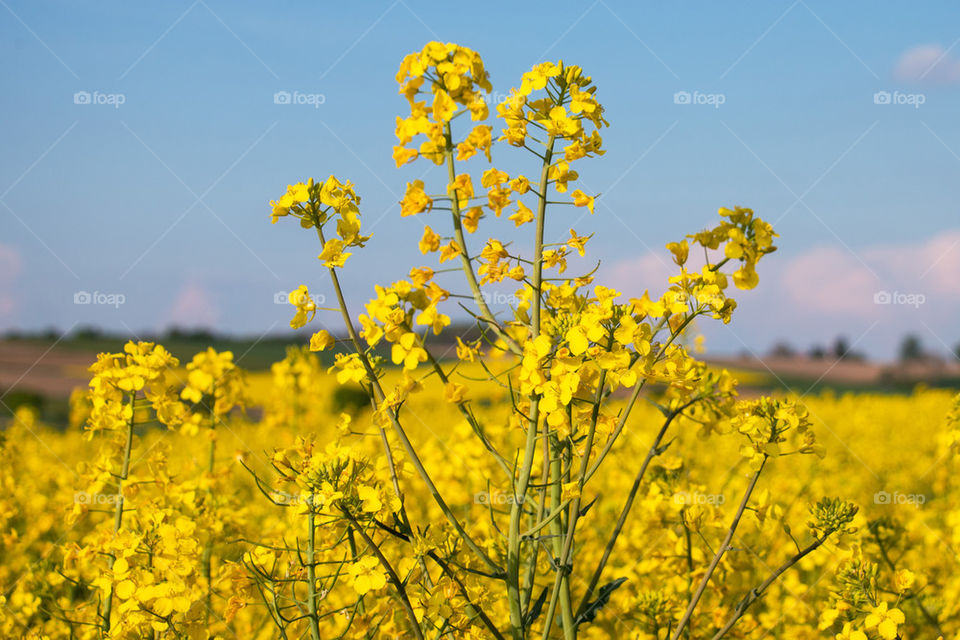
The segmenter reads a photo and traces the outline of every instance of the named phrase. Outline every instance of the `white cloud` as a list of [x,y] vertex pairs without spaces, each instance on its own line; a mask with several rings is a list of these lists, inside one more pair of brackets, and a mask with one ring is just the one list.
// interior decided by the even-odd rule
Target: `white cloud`
[[649,252],[637,257],[615,262],[603,271],[603,275],[596,280],[596,282],[613,288],[629,297],[640,297],[645,290],[649,290],[651,297],[657,296],[668,287],[667,279],[678,273],[678,268],[671,260],[669,253],[665,250],[660,253]]
[[[804,252],[787,263],[781,275],[779,284],[797,313],[813,311],[825,314],[839,314],[868,315],[874,311],[873,294],[882,287],[873,274],[852,254],[842,248],[822,247]],[[761,263],[761,287],[763,282]]]
[[[856,254],[842,246],[822,246],[810,248],[788,258],[777,252],[759,264],[760,285],[749,293],[731,289],[730,294],[743,305],[738,312],[740,321],[752,324],[774,323],[786,334],[794,333],[805,340],[824,328],[867,325],[882,317],[891,332],[916,330],[919,318],[931,326],[960,312],[960,230],[951,230],[915,243],[874,245],[858,249]],[[605,268],[597,282],[612,286],[628,296],[637,296],[649,288],[653,296],[667,287],[667,278],[677,273],[668,252],[664,250],[616,262]],[[904,296],[923,296],[924,302],[919,308],[908,304],[877,305],[873,296],[883,291]],[[691,251],[691,270],[698,268]]]
[[8,291],[0,289],[0,321],[5,321],[11,316],[12,316],[17,307],[16,298]]
[[[751,349],[761,353],[779,340],[801,347],[828,343],[841,334],[856,342],[856,348],[874,357],[894,358],[897,344],[908,332],[921,336],[929,348],[944,352],[958,339],[955,320],[960,311],[960,230],[954,228],[915,242],[877,244],[855,248],[856,254],[838,244],[815,246],[789,254],[776,252],[757,265],[761,283],[752,291],[728,290],[739,304],[730,326],[708,321],[697,326],[706,336],[711,352],[730,353]],[[667,286],[667,278],[679,272],[665,249],[605,264],[596,281],[621,291],[625,298],[641,295],[645,289],[658,296]],[[894,299],[890,304],[877,304],[874,296],[885,291]],[[691,250],[689,269],[695,270],[700,253]]]
[[918,291],[928,291],[933,294],[960,298],[960,231],[949,231],[940,234],[924,242],[916,244],[875,247],[864,252],[864,256],[868,263],[876,262],[887,269],[891,278],[905,285],[914,284]]
[[14,284],[21,270],[22,262],[21,256],[18,250],[12,246],[0,244],[0,321],[8,319],[13,314],[17,307],[17,301],[13,291]]
[[22,261],[19,251],[12,246],[0,244],[0,282],[5,283],[12,282],[20,272]]
[[900,57],[894,69],[894,78],[903,82],[918,84],[939,85],[953,85],[960,84],[960,60],[939,44],[927,44],[915,46],[905,51]]
[[197,283],[187,283],[181,289],[172,305],[168,318],[168,324],[184,327],[214,327],[220,317],[220,311],[209,292]]
[[[960,306],[960,231],[945,231],[926,240],[914,243],[875,245],[858,250],[856,254],[847,249],[838,247],[819,247],[808,250],[792,258],[784,267],[780,282],[791,306],[795,306],[798,314],[806,307],[828,316],[852,315],[870,319],[885,311],[874,304],[873,296],[880,291],[910,295],[922,295],[925,300],[925,315],[934,316]],[[888,310],[908,311],[895,305]]]

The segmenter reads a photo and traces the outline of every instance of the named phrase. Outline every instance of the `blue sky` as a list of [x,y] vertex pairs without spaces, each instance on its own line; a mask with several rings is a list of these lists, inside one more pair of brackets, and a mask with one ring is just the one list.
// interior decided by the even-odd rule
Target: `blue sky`
[[[960,311],[960,130],[956,126],[960,76],[960,16],[950,2],[902,3],[767,1],[724,3],[574,2],[485,4],[480,12],[463,5],[412,1],[348,3],[187,0],[155,3],[0,0],[0,137],[0,329],[89,326],[137,332],[178,324],[252,335],[285,330],[291,307],[273,304],[273,294],[304,283],[325,294],[315,239],[291,224],[270,226],[268,201],[300,178],[333,174],[355,181],[374,240],[349,261],[345,274],[350,301],[358,313],[376,281],[400,279],[410,267],[428,263],[415,248],[425,220],[398,216],[404,182],[422,176],[439,184],[443,176],[420,163],[396,170],[391,158],[394,118],[406,108],[393,77],[402,56],[435,39],[468,45],[484,56],[496,92],[507,92],[534,63],[548,59],[580,64],[594,78],[611,127],[604,132],[607,155],[580,165],[583,190],[602,193],[594,217],[560,213],[547,228],[559,241],[574,222],[579,233],[596,233],[589,256],[603,259],[602,277],[630,295],[663,289],[665,244],[714,221],[717,206],[750,205],[780,232],[780,251],[760,264],[760,288],[739,296],[741,306],[730,327],[702,325],[712,352],[764,351],[781,339],[803,349],[841,334],[875,357],[891,357],[902,334],[914,331],[931,350],[947,351],[960,341],[955,317]],[[123,304],[74,304],[80,291],[122,296]],[[312,104],[274,104],[277,91],[317,96]],[[494,163],[513,167],[511,148],[494,150]],[[708,104],[677,104],[679,91]],[[874,303],[881,292],[891,293],[891,304]],[[90,104],[76,104],[79,92],[90,93]],[[475,246],[497,231],[481,229]]]

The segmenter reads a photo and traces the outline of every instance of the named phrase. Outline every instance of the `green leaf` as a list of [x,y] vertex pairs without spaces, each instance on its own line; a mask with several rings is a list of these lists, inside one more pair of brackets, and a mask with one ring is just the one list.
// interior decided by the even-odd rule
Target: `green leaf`
[[597,599],[587,605],[583,612],[575,619],[574,626],[577,627],[584,622],[588,623],[593,621],[601,609],[608,603],[611,596],[614,591],[627,581],[627,578],[621,577],[605,585],[599,589]]
[[523,622],[525,628],[529,628],[534,623],[541,613],[544,604],[546,599],[548,589],[545,587],[538,598],[529,610],[526,615]]

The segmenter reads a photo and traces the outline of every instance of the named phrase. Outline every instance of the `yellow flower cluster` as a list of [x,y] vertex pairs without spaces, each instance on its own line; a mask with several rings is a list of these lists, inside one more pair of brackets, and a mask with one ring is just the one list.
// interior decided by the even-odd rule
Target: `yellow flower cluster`
[[[297,218],[303,228],[315,228],[323,244],[323,249],[319,257],[327,267],[342,267],[351,253],[343,251],[349,247],[362,247],[370,237],[359,234],[361,227],[358,207],[360,199],[356,194],[352,183],[348,181],[342,183],[331,175],[326,181],[319,183],[310,178],[307,182],[288,186],[287,192],[278,200],[270,202],[272,209],[272,222],[276,222],[280,217],[291,216]],[[324,239],[323,229],[327,222],[336,220],[336,238]]]
[[181,398],[196,405],[201,404],[207,408],[207,412],[217,419],[225,415],[238,406],[242,406],[244,395],[244,382],[241,370],[237,368],[233,361],[233,353],[228,351],[218,353],[212,347],[207,350],[196,354],[187,366],[187,378],[186,385],[180,395]]
[[[485,94],[492,90],[481,57],[471,49],[450,43],[430,42],[418,53],[412,53],[405,57],[396,76],[402,94],[406,97],[410,107],[410,116],[396,119],[396,135],[400,144],[394,147],[393,157],[399,167],[422,156],[439,165],[445,161],[444,151],[453,144],[446,126],[461,108],[470,112],[472,121],[485,121],[489,113]],[[491,127],[478,124],[464,140],[457,145],[459,159],[468,159],[481,150],[490,160]],[[406,148],[420,134],[427,138],[417,149]]]
[[[425,491],[409,478],[413,470],[401,454],[397,459],[404,505],[401,509],[369,413],[359,408],[344,432],[331,399],[340,385],[304,352],[293,354],[270,373],[250,377],[251,407],[273,408],[225,417],[222,443],[247,452],[238,462],[218,461],[229,483],[230,510],[217,509],[221,540],[249,539],[215,546],[213,613],[207,623],[201,481],[206,442],[176,432],[138,428],[119,534],[114,534],[114,474],[105,473],[105,486],[97,488],[86,479],[99,464],[119,474],[117,453],[98,459],[91,451],[106,431],[93,442],[38,421],[36,414],[21,408],[7,425],[0,450],[1,522],[6,553],[0,566],[5,592],[0,637],[101,638],[103,622],[97,608],[113,587],[112,636],[220,634],[270,639],[275,589],[279,611],[293,620],[292,588],[306,594],[307,531],[304,512],[312,506],[316,519],[315,580],[324,610],[348,609],[350,616],[326,616],[319,625],[321,637],[362,637],[380,623],[382,633],[411,634],[406,620],[395,614],[389,573],[356,533],[357,553],[344,559],[342,538],[350,522],[338,506],[344,506],[407,583],[412,607],[424,625],[455,619],[469,638],[491,635],[465,610],[468,598],[504,630],[509,617],[505,602],[493,596],[499,584],[471,562]],[[959,458],[947,441],[956,428],[956,399],[941,391],[919,391],[914,396],[822,395],[751,410],[765,423],[830,428],[837,439],[829,455],[812,466],[783,445],[772,471],[750,499],[734,547],[719,564],[724,577],[706,594],[691,637],[713,637],[732,615],[746,594],[797,553],[832,531],[822,547],[775,581],[728,634],[731,638],[789,637],[807,640],[824,638],[954,637],[958,631],[954,594],[960,593],[952,557],[944,546],[956,544],[956,512],[947,505],[960,494]],[[688,555],[696,566],[705,564],[717,548],[743,489],[742,473],[730,474],[743,434],[722,418],[730,409],[720,402],[717,413],[685,414],[675,419],[677,439],[655,459],[635,498],[634,513],[616,543],[609,579],[628,578],[580,634],[584,638],[663,638],[688,598]],[[423,420],[410,430],[435,481],[457,508],[473,514],[472,534],[489,540],[491,552],[501,544],[489,517],[503,526],[513,491],[456,406],[431,399],[445,387],[436,380],[410,399],[408,410]],[[585,486],[583,499],[593,500],[598,493],[628,496],[659,410],[640,406],[618,446],[638,464],[609,469]],[[523,434],[498,425],[508,423],[510,392],[492,383],[470,383],[470,400],[488,438],[502,444]],[[620,506],[598,499],[580,533],[582,562],[598,561]],[[923,492],[912,469],[932,467],[925,504],[874,498],[878,491]],[[404,509],[412,523],[433,523],[405,540],[392,516]],[[853,512],[845,501],[821,501],[816,496],[831,489],[861,504]],[[307,633],[305,618],[288,623],[287,636]],[[480,362],[462,364],[464,375],[474,378],[484,371]],[[719,426],[704,440],[697,432],[705,421]],[[79,502],[87,508],[76,518],[61,517]],[[541,554],[538,568],[549,572],[551,558]],[[446,425],[442,442],[431,432],[438,424]],[[81,474],[79,479],[55,461],[58,458]],[[560,502],[576,498],[576,481]],[[451,569],[465,593],[434,558]],[[256,469],[263,486],[240,465]],[[452,562],[481,571],[454,571]],[[183,375],[173,391],[187,387]]]

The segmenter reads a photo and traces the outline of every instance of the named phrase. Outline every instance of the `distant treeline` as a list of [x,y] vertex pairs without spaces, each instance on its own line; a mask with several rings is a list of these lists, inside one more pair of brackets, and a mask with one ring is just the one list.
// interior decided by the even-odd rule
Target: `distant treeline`
[[[864,361],[868,359],[865,353],[854,350],[849,341],[841,335],[828,348],[821,345],[814,345],[804,352],[799,351],[785,341],[778,341],[769,352],[770,357],[788,358],[805,357],[812,359],[842,359],[850,361]],[[960,342],[947,357],[927,349],[917,334],[908,334],[902,339],[898,349],[898,359],[902,362],[935,361],[947,361],[951,359],[960,360]]]
[[[217,332],[211,329],[172,327],[161,332],[146,332],[139,334],[109,331],[96,327],[79,327],[65,334],[54,328],[35,331],[9,330],[0,335],[0,340],[56,344],[61,348],[101,352],[117,352],[130,340],[155,342],[163,345],[183,362],[188,361],[196,353],[210,347],[218,351],[232,351],[238,364],[247,370],[261,370],[284,358],[288,348],[308,345],[312,331],[278,331],[270,334],[241,336]],[[477,324],[454,323],[439,336],[427,335],[427,343],[438,360],[447,360],[456,357],[457,336],[466,341],[475,340],[481,336]],[[376,351],[389,362],[390,354],[388,342],[382,341]],[[339,350],[350,351],[345,343],[347,335],[336,335]],[[328,351],[319,354],[324,363],[333,364],[333,354]]]

